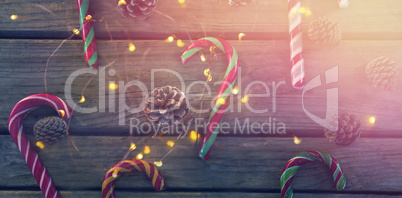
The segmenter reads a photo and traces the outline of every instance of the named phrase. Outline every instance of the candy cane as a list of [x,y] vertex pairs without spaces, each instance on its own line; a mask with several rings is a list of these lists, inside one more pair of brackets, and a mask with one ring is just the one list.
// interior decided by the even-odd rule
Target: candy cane
[[78,9],[79,13],[80,26],[82,29],[82,38],[84,46],[85,59],[88,66],[93,68],[97,68],[98,62],[96,47],[94,32],[94,29],[92,25],[92,18],[89,7],[89,0],[77,0]]
[[293,198],[293,187],[292,183],[294,175],[300,166],[306,163],[314,161],[319,161],[327,165],[331,170],[336,187],[338,191],[344,189],[346,185],[346,181],[344,177],[343,172],[337,160],[328,154],[322,152],[314,151],[307,151],[299,154],[288,161],[283,170],[281,176],[280,180],[281,186],[281,198]]
[[102,184],[102,193],[104,198],[115,198],[114,185],[117,179],[122,175],[130,172],[134,170],[141,172],[146,173],[148,177],[152,182],[153,187],[157,191],[161,191],[166,189],[165,181],[162,175],[154,165],[143,160],[131,159],[132,160],[127,160],[119,162],[108,170],[104,177]]
[[57,111],[64,121],[68,119],[72,116],[72,111],[63,100],[55,96],[47,94],[36,94],[27,97],[18,102],[14,107],[10,113],[8,125],[11,136],[14,141],[22,154],[43,193],[45,198],[49,198],[60,197],[50,176],[42,162],[39,158],[36,152],[23,131],[23,127],[22,123],[24,117],[27,112],[36,107],[45,106],[51,107]]
[[[301,10],[300,12],[301,5],[300,0],[288,0],[288,12],[289,26],[290,48],[290,52],[291,74],[291,79],[293,87],[300,89],[304,87],[305,81],[305,73],[304,67],[303,48],[302,37],[301,20],[302,22],[301,15]],[[348,0],[337,0],[339,8],[346,8],[348,5]]]
[[[182,63],[186,62],[196,53],[201,50],[205,47],[217,46],[221,50],[227,55],[228,64],[224,80],[219,90],[215,103],[214,107],[211,112],[207,127],[207,133],[203,140],[199,153],[199,157],[203,158],[204,160],[208,160],[210,153],[211,148],[217,136],[219,129],[220,123],[224,114],[228,101],[230,93],[232,89],[237,78],[238,66],[237,64],[238,60],[238,56],[236,51],[231,44],[224,40],[219,38],[210,37],[206,37],[192,43],[181,55],[181,59]],[[221,100],[224,99],[224,102]]]

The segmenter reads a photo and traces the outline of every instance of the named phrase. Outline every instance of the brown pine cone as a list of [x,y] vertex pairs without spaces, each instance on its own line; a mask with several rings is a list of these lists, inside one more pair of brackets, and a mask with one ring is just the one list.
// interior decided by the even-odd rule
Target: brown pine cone
[[119,9],[123,17],[131,17],[135,19],[145,20],[147,17],[151,15],[158,1],[159,0],[116,0],[118,4]]
[[228,4],[231,5],[240,6],[249,5],[247,4],[251,3],[252,0],[229,0]]
[[310,39],[314,41],[318,44],[333,44],[338,43],[341,41],[342,35],[342,31],[338,23],[326,17],[324,18],[319,18],[311,22],[308,31],[308,35]]
[[151,122],[153,122],[159,125],[179,124],[184,120],[189,112],[189,109],[187,105],[187,101],[184,93],[175,87],[169,86],[165,86],[156,88],[152,91],[146,96],[145,103],[143,107],[143,110],[147,119]]
[[386,90],[391,90],[395,88],[396,87],[397,73],[397,66],[395,66],[395,62],[391,61],[386,57],[382,56],[373,60],[369,63],[367,64],[366,69],[366,75],[368,79],[372,84],[375,87],[380,87]]
[[47,145],[52,145],[56,143],[65,138],[65,137],[67,133],[67,126],[63,119],[53,116],[51,117],[46,117],[36,122],[33,129],[33,132],[37,141],[40,141]]
[[324,132],[326,137],[328,138],[330,142],[335,144],[338,145],[346,146],[354,142],[360,135],[362,131],[361,124],[357,116],[352,114],[341,114],[340,116],[336,116],[332,121],[332,124],[338,125],[338,129],[336,131],[326,128],[324,128]]

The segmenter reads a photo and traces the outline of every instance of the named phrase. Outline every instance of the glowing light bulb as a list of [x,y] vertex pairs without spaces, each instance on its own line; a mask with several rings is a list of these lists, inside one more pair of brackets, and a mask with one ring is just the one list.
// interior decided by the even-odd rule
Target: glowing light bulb
[[312,13],[310,9],[308,9],[305,14],[307,16],[313,15],[312,14]]
[[118,5],[118,6],[123,5],[127,5],[126,1],[124,0],[119,0]]
[[376,118],[373,116],[372,115],[369,119],[369,123],[372,124],[374,124],[376,122]]
[[73,30],[72,30],[74,34],[79,35],[80,33],[79,29],[74,28]]
[[113,82],[110,82],[109,85],[109,89],[114,90],[118,89],[118,85]]
[[137,153],[136,159],[139,160],[143,159],[143,155],[144,154],[140,153],[138,155]]
[[212,79],[212,75],[208,75],[208,77],[207,81],[210,82]]
[[112,177],[116,178],[118,174],[118,170],[116,169],[115,168],[112,174]]
[[209,75],[210,69],[208,68],[204,70],[204,74],[205,76],[209,76],[210,74]]
[[179,0],[177,1],[181,4],[184,4],[186,0]]
[[132,151],[136,149],[136,145],[133,143],[131,143],[130,148],[131,152]]
[[61,117],[64,117],[65,115],[65,111],[63,110],[58,110],[59,113]]
[[151,151],[149,146],[145,146],[144,149],[144,154],[149,154]]
[[171,147],[175,146],[174,145],[174,141],[169,141],[171,140],[167,141],[167,145]]
[[305,7],[301,7],[300,10],[301,15],[302,14],[306,13],[307,9]]
[[196,133],[193,129],[190,133],[190,138],[195,141],[197,138],[198,137],[201,135],[197,134],[197,131]]
[[217,101],[218,104],[224,105],[225,103],[225,99],[221,98],[220,97]]
[[239,33],[238,36],[239,41],[240,40],[245,36],[247,35],[243,33]]
[[174,41],[174,36],[170,36],[166,39],[165,40],[165,41],[170,43]]
[[185,45],[185,43],[180,39],[178,39],[177,42],[177,46],[180,47],[184,47]]
[[301,143],[301,139],[300,139],[295,136],[293,136],[294,140],[295,145],[296,144],[300,144]]
[[162,161],[156,161],[152,163],[154,164],[154,165],[158,167],[161,167],[163,165]]
[[245,95],[241,100],[242,103],[247,103],[249,100],[249,96],[247,95]]
[[18,15],[11,15],[10,18],[11,20],[15,20],[18,19]]
[[87,15],[85,18],[85,20],[92,20],[92,16],[91,15]]
[[133,43],[129,43],[129,51],[133,52],[133,50],[134,52],[136,48],[134,44]]
[[46,147],[45,146],[41,141],[37,141],[36,144],[36,146],[42,150]]
[[82,94],[82,96],[79,102],[80,103],[84,103],[85,102],[85,98]]
[[237,95],[239,91],[237,86],[235,86],[232,91],[233,94],[236,95]]
[[202,54],[200,57],[201,61],[204,62],[206,61],[206,59],[204,55]]

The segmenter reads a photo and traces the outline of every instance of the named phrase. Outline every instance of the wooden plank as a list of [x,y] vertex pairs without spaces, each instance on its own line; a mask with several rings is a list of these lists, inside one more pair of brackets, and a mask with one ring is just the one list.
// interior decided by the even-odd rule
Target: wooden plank
[[[134,41],[136,49],[133,53],[127,50],[130,41],[99,41],[98,46],[101,68],[117,58],[116,62],[111,67],[101,71],[106,71],[104,84],[99,87],[99,71],[96,76],[88,73],[77,76],[72,83],[71,93],[75,103],[81,99],[81,93],[86,83],[94,76],[94,80],[89,84],[84,93],[86,101],[78,106],[85,108],[95,107],[99,110],[93,113],[81,113],[76,111],[71,123],[71,133],[87,133],[91,132],[104,133],[112,135],[127,134],[130,127],[130,118],[138,118],[141,122],[145,120],[140,113],[135,113],[124,112],[122,126],[119,119],[119,109],[124,109],[124,101],[119,102],[119,98],[126,98],[125,104],[130,108],[138,108],[140,112],[143,99],[152,86],[152,71],[154,75],[154,87],[168,85],[181,87],[180,78],[182,78],[185,88],[180,88],[186,92],[192,107],[197,108],[200,97],[192,94],[201,94],[204,88],[201,84],[190,87],[190,83],[205,81],[204,70],[208,66],[196,57],[187,64],[182,64],[179,60],[179,55],[184,49],[163,41]],[[290,82],[288,45],[286,41],[230,41],[239,53],[241,70],[238,81],[240,93],[232,98],[230,105],[232,110],[226,113],[223,120],[229,124],[228,131],[223,131],[223,134],[248,135],[284,135],[278,127],[285,125],[287,135],[308,136],[323,136],[320,132],[322,128],[305,114],[302,103],[302,91],[293,89]],[[402,41],[344,41],[341,45],[324,48],[307,42],[305,48],[306,76],[307,82],[318,75],[324,76],[325,71],[337,65],[339,66],[339,83],[314,88],[304,95],[304,109],[324,119],[326,110],[326,88],[339,88],[339,111],[353,113],[359,116],[365,131],[362,135],[367,137],[378,136],[402,136],[399,132],[401,127],[402,90],[386,91],[372,86],[365,76],[365,65],[372,59],[381,55],[389,56],[397,64],[402,62],[401,51]],[[0,89],[1,93],[7,93],[0,98],[0,121],[2,133],[7,133],[6,126],[9,112],[18,101],[29,95],[44,92],[44,72],[47,60],[52,52],[59,44],[59,40],[0,40],[0,73],[2,85]],[[64,99],[68,96],[65,88],[70,75],[79,70],[86,68],[81,51],[81,41],[67,41],[51,59],[47,73],[48,93],[59,96]],[[218,52],[218,59],[212,70],[213,79],[210,84],[211,94],[206,94],[202,104],[205,109],[211,106],[211,102],[216,95],[220,86],[219,82],[224,74],[227,63],[223,54]],[[40,109],[30,114],[26,120],[26,130],[29,132],[35,121],[54,112],[47,109]],[[108,89],[108,82],[123,83],[120,89],[137,80],[145,87],[142,91],[138,86],[132,86],[113,95]],[[247,106],[239,101],[246,94],[263,94],[267,93],[263,86],[254,84],[246,90],[251,82],[267,84],[269,95],[262,97],[251,97]],[[250,130],[241,130],[247,122],[251,124],[256,123],[261,125],[265,123],[264,128],[254,133]],[[378,119],[373,127],[366,121],[373,115]],[[195,117],[207,119],[209,115],[208,111]],[[109,106],[111,97],[115,100],[115,107]],[[104,112],[99,112],[102,102],[104,98]],[[255,113],[252,109],[268,111],[264,113]],[[108,75],[111,68],[116,72],[114,76]],[[158,69],[168,69],[167,72],[155,72]],[[103,88],[106,95],[98,95]],[[399,74],[398,84],[402,79]],[[171,72],[177,72],[177,77]],[[271,127],[267,126],[271,121]]]
[[[163,39],[172,34],[188,40],[187,31],[193,39],[203,37],[205,31],[208,36],[216,36],[221,35],[228,39],[236,39],[239,32],[247,33],[246,39],[288,39],[288,9],[287,2],[279,0],[271,1],[255,1],[251,5],[242,7],[229,6],[226,0],[206,0],[201,3],[197,1],[187,1],[183,6],[175,0],[158,1],[157,12],[152,15],[145,21],[137,21],[127,18],[122,18],[115,1],[91,1],[90,4],[95,21],[95,30],[98,38],[109,38],[106,26],[107,21],[110,30],[115,38],[126,39]],[[335,0],[318,1],[305,0],[301,3],[305,9],[312,12],[308,15],[303,15],[303,26],[305,31],[312,20],[319,17],[329,17],[340,23],[344,33],[344,39],[401,39],[402,27],[400,23],[402,19],[402,9],[400,0],[358,0],[352,1],[348,9],[339,9]],[[11,38],[19,37],[38,38],[50,37],[54,38],[67,37],[73,29],[78,27],[78,14],[75,1],[58,1],[44,0],[39,3],[35,1],[6,0],[2,2],[0,24],[1,36]],[[13,14],[17,14],[19,18],[13,21],[8,17]]]
[[[185,198],[192,197],[228,197],[228,196],[236,198],[248,197],[255,198],[263,198],[280,197],[280,193],[250,193],[228,192],[217,192],[213,193],[209,192],[145,192],[147,193],[139,192],[116,192],[116,197],[144,197],[148,198],[171,197]],[[294,193],[298,198],[321,197],[326,197],[330,198],[337,197],[365,198],[384,197],[399,197],[401,196],[383,195],[360,195],[348,194],[308,193]],[[0,191],[0,196],[4,197],[17,198],[42,198],[43,194],[38,191]],[[77,198],[98,197],[102,196],[100,192],[86,191],[60,191],[61,195],[66,198],[71,197]]]
[[[180,141],[175,150],[164,161],[163,166],[159,168],[165,178],[168,190],[177,191],[206,191],[279,192],[280,186],[279,180],[282,169],[288,160],[300,152],[308,150],[319,150],[333,155],[340,163],[343,169],[347,183],[344,193],[395,194],[402,193],[402,173],[400,168],[402,164],[400,146],[400,139],[390,138],[377,139],[369,138],[362,138],[357,142],[347,147],[342,147],[330,144],[324,138],[303,138],[301,144],[295,145],[292,138],[240,138],[220,137],[216,142],[209,160],[203,161],[197,157],[198,146],[186,138]],[[58,188],[80,190],[99,189],[105,172],[110,167],[122,159],[130,145],[130,140],[125,137],[91,137],[82,136],[73,138],[74,142],[87,159],[81,156],[73,148],[69,147],[66,141],[40,151],[40,156],[50,173]],[[38,188],[36,183],[17,148],[9,136],[0,136],[0,150],[1,154],[0,166],[1,170],[6,170],[0,176],[0,189],[15,188]],[[336,193],[329,169],[318,162],[300,167],[294,179],[294,189],[303,192],[310,193],[315,192]],[[144,160],[151,162],[159,160],[171,148],[165,144],[169,140],[174,140],[173,136],[153,139],[148,138],[140,144],[140,137],[132,140],[137,143],[137,149],[129,157],[133,157],[144,148],[144,145],[150,145],[151,154],[145,155]],[[126,189],[144,191],[151,191],[152,187],[148,178],[144,174],[134,173],[129,176],[120,178],[116,186],[117,191]]]

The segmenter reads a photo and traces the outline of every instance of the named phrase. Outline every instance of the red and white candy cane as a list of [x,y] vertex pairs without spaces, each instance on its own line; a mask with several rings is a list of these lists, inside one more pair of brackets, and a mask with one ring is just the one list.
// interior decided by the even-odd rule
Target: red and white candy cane
[[43,193],[46,198],[51,198],[60,197],[50,176],[35,150],[31,144],[23,131],[23,127],[22,123],[24,117],[27,112],[34,108],[42,106],[47,106],[51,107],[57,111],[64,121],[68,119],[72,116],[72,111],[65,102],[61,99],[55,96],[47,94],[36,94],[27,97],[18,102],[14,107],[11,112],[9,117],[8,126],[10,134],[23,156],[30,169]]
[[315,151],[306,151],[299,154],[288,161],[283,170],[280,178],[281,188],[281,198],[293,198],[293,187],[292,183],[294,175],[301,165],[314,161],[318,161],[326,165],[330,168],[337,191],[344,189],[346,185],[346,181],[342,170],[337,160],[330,155],[326,153]]
[[207,133],[202,142],[201,147],[199,153],[199,157],[205,160],[208,160],[210,153],[211,148],[216,138],[219,131],[219,127],[226,108],[231,91],[237,78],[238,68],[238,56],[236,51],[231,44],[224,40],[219,38],[211,37],[205,37],[194,42],[190,45],[187,48],[181,55],[181,59],[183,63],[187,62],[194,54],[206,47],[216,46],[227,55],[228,64],[224,79],[217,96],[214,107],[211,112],[207,127]]
[[[301,23],[302,21],[300,7],[301,9],[301,0],[288,0],[288,12],[289,26],[290,48],[290,54],[291,72],[291,76],[292,86],[299,89],[303,88],[305,83],[305,75],[304,64],[303,51],[302,34]],[[344,8],[348,7],[348,0],[337,0],[339,8]]]

